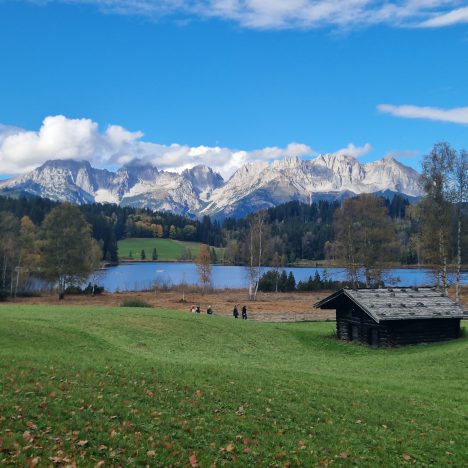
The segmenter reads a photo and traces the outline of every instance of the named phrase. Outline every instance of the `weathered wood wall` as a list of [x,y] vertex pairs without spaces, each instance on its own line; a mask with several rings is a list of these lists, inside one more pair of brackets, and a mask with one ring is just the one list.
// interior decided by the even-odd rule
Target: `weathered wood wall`
[[445,341],[458,338],[460,334],[460,319],[448,318],[426,319],[412,319],[382,321],[378,323],[351,301],[344,300],[336,307],[336,321],[337,337],[342,340],[353,341],[359,341],[363,343],[381,347],[388,347],[411,344]]

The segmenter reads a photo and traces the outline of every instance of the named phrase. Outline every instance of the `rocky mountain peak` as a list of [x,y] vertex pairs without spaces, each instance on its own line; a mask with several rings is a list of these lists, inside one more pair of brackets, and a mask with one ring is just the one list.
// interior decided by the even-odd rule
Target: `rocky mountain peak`
[[237,216],[292,200],[333,199],[364,193],[383,193],[388,191],[414,197],[420,196],[422,192],[419,183],[419,173],[388,156],[379,161],[363,164],[347,154],[324,154],[310,161],[291,156],[271,163],[263,161],[247,164],[240,168],[226,181],[208,166],[198,165],[184,171],[180,174],[160,170],[150,164],[143,164],[139,161],[133,161],[115,172],[93,168],[87,161],[62,160],[48,161],[32,172],[1,183],[0,193],[28,193],[48,198],[76,203],[105,202],[162,210],[193,216],[211,215],[216,217]]

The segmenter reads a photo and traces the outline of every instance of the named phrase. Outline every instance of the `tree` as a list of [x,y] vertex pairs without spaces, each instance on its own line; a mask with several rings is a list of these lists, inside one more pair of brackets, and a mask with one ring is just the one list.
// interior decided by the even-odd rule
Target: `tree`
[[91,271],[91,296],[95,296],[95,290],[98,273],[98,268],[100,267],[102,254],[102,248],[99,242],[94,239],[91,239],[91,244],[89,252],[87,256],[88,256],[89,267]]
[[266,212],[261,211],[249,217],[249,221],[248,242],[247,246],[248,258],[247,269],[248,267],[249,287],[249,299],[255,301],[257,295],[259,282],[261,275],[262,266],[264,261],[265,247],[265,232]]
[[336,242],[336,255],[345,265],[350,283],[357,287],[359,283],[359,273],[363,270],[367,287],[379,285],[382,281],[382,271],[384,262],[391,258],[392,250],[396,242],[395,232],[383,200],[375,196],[366,194],[355,198],[345,200],[340,209],[336,211],[334,223]]
[[450,230],[450,217],[451,211],[450,196],[451,192],[450,177],[453,172],[456,154],[448,143],[443,142],[435,144],[431,152],[423,157],[421,181],[427,197],[424,202],[423,233],[423,241],[425,245],[425,250],[430,260],[434,261],[434,240],[437,244],[437,259],[436,270],[437,284],[443,288],[446,294],[448,289],[447,270],[448,246]]
[[42,244],[41,273],[46,279],[56,282],[59,294],[59,298],[63,298],[66,286],[84,281],[96,267],[96,254],[97,248],[93,243],[91,235],[91,228],[86,222],[84,216],[77,206],[66,203],[55,208],[46,216],[42,225]]
[[464,150],[460,150],[456,155],[452,172],[453,200],[456,204],[457,218],[457,251],[456,258],[457,256],[456,285],[456,301],[460,304],[460,283],[461,275],[462,253],[462,237],[463,205],[468,202],[468,151]]
[[13,291],[13,268],[15,264],[15,258],[17,254],[18,243],[19,223],[17,218],[11,213],[2,211],[0,214],[0,255],[1,277],[1,289],[5,291],[10,290],[10,295]]
[[291,292],[295,290],[296,286],[296,283],[295,278],[292,272],[293,271],[290,271],[287,280],[287,291]]
[[34,272],[40,264],[40,246],[38,238],[38,230],[37,228],[28,216],[21,217],[18,244],[18,251],[16,271],[15,291],[14,294],[16,297],[20,283],[25,281],[33,271]]
[[143,260],[141,261],[146,260],[146,254],[144,249],[142,249],[140,255],[140,259]]
[[271,265],[276,274],[275,275],[275,292],[278,292],[278,283],[280,274],[279,273],[280,268],[282,265],[282,260],[279,254],[275,250],[271,263]]
[[216,264],[218,260],[217,257],[216,251],[214,247],[212,247],[211,250],[211,255],[212,263]]
[[156,247],[154,247],[152,253],[152,260],[154,261],[158,260],[158,255]]
[[205,292],[206,286],[210,284],[212,271],[211,264],[211,259],[209,246],[203,243],[200,247],[198,254],[195,260],[197,270],[199,278],[199,280],[202,285],[203,295]]

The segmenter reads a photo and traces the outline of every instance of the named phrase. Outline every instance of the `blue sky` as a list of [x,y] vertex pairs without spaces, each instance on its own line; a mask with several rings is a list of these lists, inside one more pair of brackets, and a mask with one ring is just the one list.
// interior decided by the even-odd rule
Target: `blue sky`
[[[274,159],[284,154],[308,157],[316,153],[333,152],[345,149],[365,162],[393,153],[403,162],[417,168],[422,155],[437,141],[449,141],[455,148],[468,147],[468,2],[446,0],[366,1],[335,2],[303,0],[205,0],[186,2],[147,0],[88,1],[35,3],[3,0],[0,4],[0,41],[2,45],[0,79],[0,175],[21,173],[50,158],[69,157],[89,159],[96,166],[115,167],[137,156],[164,168],[178,169],[198,162],[206,162],[227,175],[243,162]],[[311,9],[321,3],[323,10]]]

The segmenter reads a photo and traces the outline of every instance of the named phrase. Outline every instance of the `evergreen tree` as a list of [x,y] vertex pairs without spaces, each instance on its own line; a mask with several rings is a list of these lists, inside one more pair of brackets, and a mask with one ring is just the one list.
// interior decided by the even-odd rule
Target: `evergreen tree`
[[152,260],[154,261],[158,260],[158,255],[156,247],[154,247],[152,253]]
[[295,278],[292,272],[293,271],[290,271],[288,276],[286,286],[286,290],[291,292],[295,290],[296,284]]
[[144,249],[142,249],[141,252],[140,256],[141,260],[146,260],[146,254]]
[[282,292],[283,292],[287,291],[288,283],[288,278],[287,274],[285,270],[283,270],[280,276],[278,284],[278,290]]

